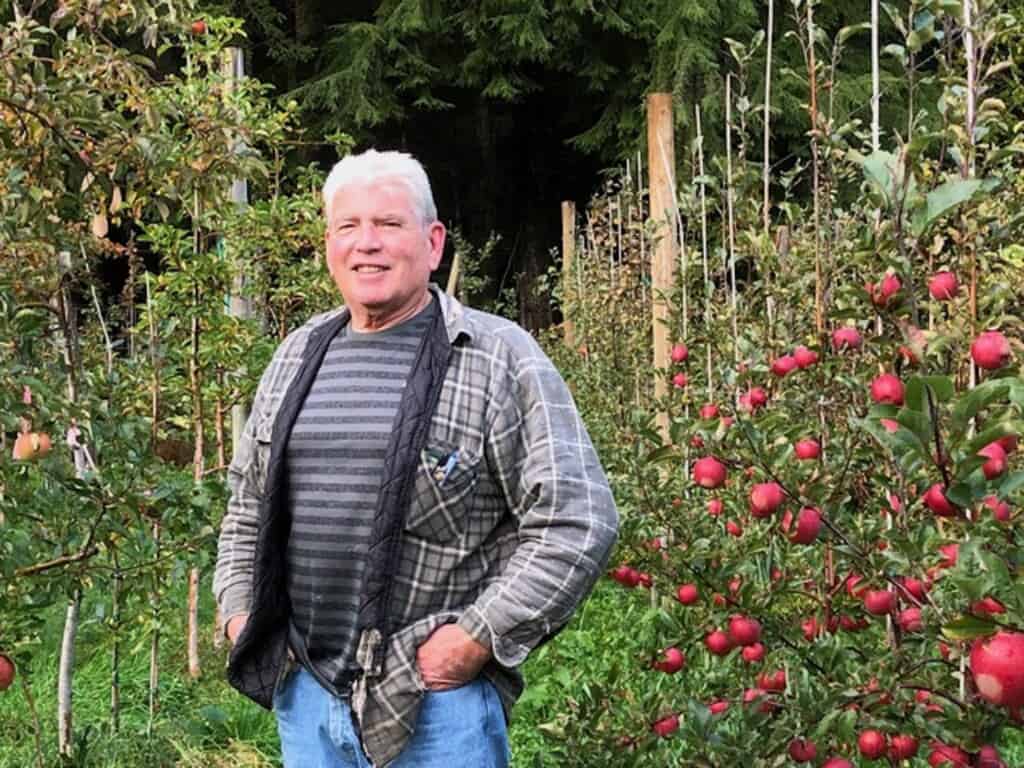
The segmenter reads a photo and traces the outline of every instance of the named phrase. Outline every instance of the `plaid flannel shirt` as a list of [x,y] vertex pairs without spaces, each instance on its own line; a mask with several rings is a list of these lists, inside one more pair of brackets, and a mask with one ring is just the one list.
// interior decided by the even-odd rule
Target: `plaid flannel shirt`
[[[380,633],[369,629],[360,637],[357,660],[366,672],[353,686],[352,707],[367,754],[375,766],[386,766],[399,754],[413,730],[424,688],[416,662],[416,650],[440,624],[455,622],[494,654],[484,673],[497,687],[507,714],[523,687],[518,669],[532,649],[562,628],[604,570],[617,536],[618,517],[607,479],[565,383],[534,339],[514,322],[463,307],[432,284],[430,289],[441,307],[452,354],[415,477],[413,496],[403,527],[400,562],[394,575],[392,607],[399,630],[388,636],[381,668],[372,668]],[[235,450],[229,472],[230,498],[221,533],[213,588],[225,620],[251,609],[253,561],[259,524],[259,509],[276,411],[299,366],[310,330],[348,310],[344,308],[312,319],[282,342],[260,382],[249,421]],[[457,460],[446,476],[437,470],[438,460],[457,452]]]

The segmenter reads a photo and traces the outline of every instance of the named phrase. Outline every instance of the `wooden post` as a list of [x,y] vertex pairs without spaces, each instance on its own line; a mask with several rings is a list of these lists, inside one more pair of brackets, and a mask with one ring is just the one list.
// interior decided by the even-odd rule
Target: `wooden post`
[[570,348],[575,347],[575,327],[570,315],[570,308],[574,294],[573,271],[575,264],[576,224],[576,207],[574,201],[562,201],[561,206],[562,229],[562,308],[564,333],[563,338],[565,345]]
[[[653,363],[655,369],[665,369],[669,361],[669,298],[673,286],[678,247],[676,240],[675,213],[675,164],[672,95],[668,93],[652,93],[647,96],[647,133],[650,200],[650,215],[655,224],[656,245],[652,255],[652,275]],[[667,376],[655,375],[655,398],[664,398],[668,392]],[[664,439],[668,440],[669,415],[663,408],[658,414],[658,425]]]

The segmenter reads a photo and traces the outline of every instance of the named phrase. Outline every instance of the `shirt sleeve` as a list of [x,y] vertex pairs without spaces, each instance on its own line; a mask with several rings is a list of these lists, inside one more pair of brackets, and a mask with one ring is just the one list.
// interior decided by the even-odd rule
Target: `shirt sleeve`
[[478,643],[490,647],[496,660],[508,668],[520,665],[532,649],[563,627],[604,570],[618,535],[618,516],[609,484],[565,382],[536,342],[524,331],[517,329],[516,351],[505,378],[508,385],[492,400],[493,412],[485,442],[485,455],[488,467],[518,522],[519,543],[500,579],[490,584],[464,613],[458,622]]

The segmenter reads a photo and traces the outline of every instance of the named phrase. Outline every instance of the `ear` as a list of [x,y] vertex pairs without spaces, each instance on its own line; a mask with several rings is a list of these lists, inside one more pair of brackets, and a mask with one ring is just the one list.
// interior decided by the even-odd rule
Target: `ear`
[[442,259],[446,237],[446,230],[444,225],[439,221],[435,221],[429,225],[427,234],[430,245],[429,265],[431,273],[437,269]]

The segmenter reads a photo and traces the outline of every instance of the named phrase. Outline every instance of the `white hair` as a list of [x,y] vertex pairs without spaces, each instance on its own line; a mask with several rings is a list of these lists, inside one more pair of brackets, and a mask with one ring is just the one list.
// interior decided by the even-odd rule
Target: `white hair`
[[393,181],[404,185],[410,195],[412,205],[424,225],[429,224],[437,219],[437,211],[428,177],[422,165],[411,154],[395,151],[379,152],[371,148],[363,153],[347,156],[334,165],[325,182],[322,191],[325,214],[329,218],[331,202],[339,190],[355,184],[367,184],[388,181]]

